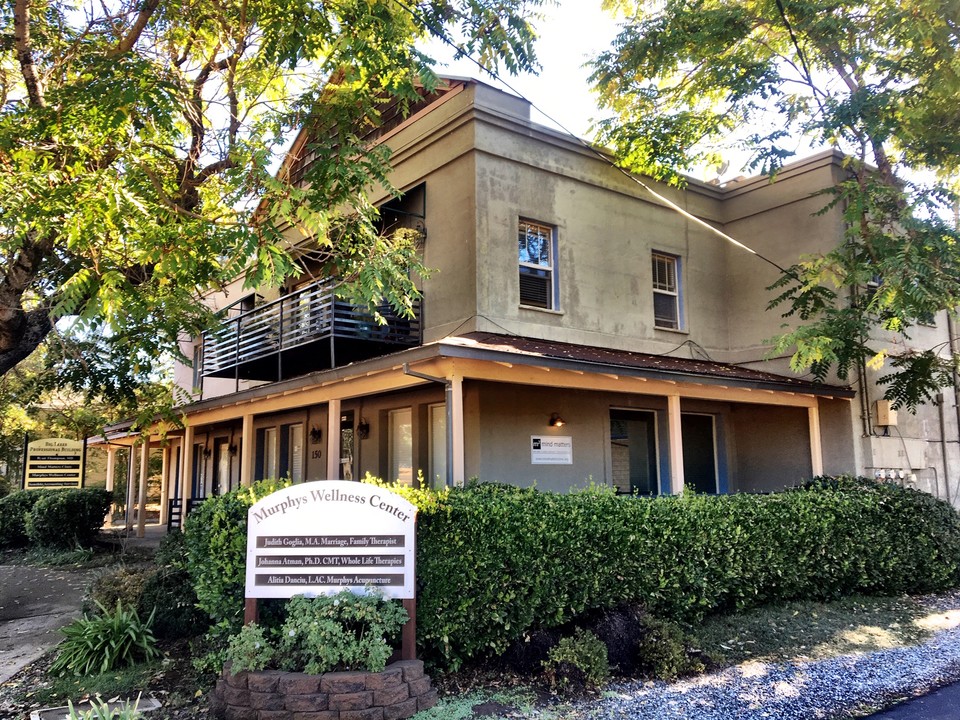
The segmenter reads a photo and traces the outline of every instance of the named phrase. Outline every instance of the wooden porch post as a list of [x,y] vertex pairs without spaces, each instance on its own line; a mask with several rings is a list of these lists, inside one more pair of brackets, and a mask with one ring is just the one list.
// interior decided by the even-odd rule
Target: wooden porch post
[[140,465],[137,519],[137,537],[142,539],[145,535],[146,506],[147,484],[149,469],[150,441],[148,435],[141,443],[141,452]]
[[341,399],[331,399],[328,403],[327,432],[327,466],[326,471],[328,480],[336,480],[340,478],[340,433]]
[[667,405],[669,444],[670,477],[671,493],[682,494],[684,489],[684,478],[683,455],[681,421],[681,410],[680,395],[667,395]]
[[114,488],[114,479],[116,460],[116,448],[113,446],[107,446],[106,475],[106,489],[108,492],[112,492]]
[[187,506],[192,495],[193,456],[194,434],[194,430],[193,426],[188,424],[185,429],[181,454],[181,480],[182,518],[186,518]]
[[808,408],[808,415],[810,443],[811,463],[813,476],[821,476],[823,472],[822,444],[820,426],[819,410],[818,405],[814,404]]
[[249,487],[252,483],[253,479],[255,442],[253,426],[254,415],[250,414],[244,414],[242,420],[240,464],[240,485],[243,487]]
[[162,447],[161,490],[159,524],[163,525],[167,524],[170,481],[171,460],[171,447],[169,445]]
[[452,467],[453,486],[458,487],[463,487],[465,483],[465,440],[463,394],[463,375],[452,375],[449,379],[451,384],[452,430],[452,449],[451,456],[448,461]]

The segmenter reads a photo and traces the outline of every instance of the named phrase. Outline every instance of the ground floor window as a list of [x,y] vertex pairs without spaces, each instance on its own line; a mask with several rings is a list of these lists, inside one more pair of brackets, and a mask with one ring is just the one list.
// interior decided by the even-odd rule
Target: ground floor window
[[230,455],[230,443],[228,438],[216,438],[214,441],[214,454],[215,462],[213,478],[212,493],[215,496],[223,494],[231,490],[230,481],[231,468]]
[[193,449],[192,488],[191,493],[191,497],[197,499],[206,497],[205,449],[203,444],[194,444]]
[[412,485],[413,479],[412,408],[403,408],[389,411],[388,416],[388,453],[389,471],[388,480],[397,481],[405,485]]
[[656,416],[653,411],[631,410],[614,410],[610,410],[610,437],[613,483],[618,492],[648,495],[655,495],[659,493],[656,444]]
[[304,426],[301,422],[285,426],[287,443],[286,464],[287,473],[293,483],[300,483],[304,481]]
[[446,484],[447,470],[447,417],[445,404],[434,404],[428,406],[429,424],[429,445],[428,484],[435,488],[441,488]]

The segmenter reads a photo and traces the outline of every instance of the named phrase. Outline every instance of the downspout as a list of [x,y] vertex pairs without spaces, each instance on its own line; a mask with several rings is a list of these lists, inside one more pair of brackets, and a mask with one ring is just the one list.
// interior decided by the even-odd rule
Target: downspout
[[439,383],[445,385],[446,432],[446,468],[445,487],[450,488],[453,484],[453,395],[452,382],[448,379],[429,375],[411,370],[407,362],[403,364],[403,374],[432,382]]

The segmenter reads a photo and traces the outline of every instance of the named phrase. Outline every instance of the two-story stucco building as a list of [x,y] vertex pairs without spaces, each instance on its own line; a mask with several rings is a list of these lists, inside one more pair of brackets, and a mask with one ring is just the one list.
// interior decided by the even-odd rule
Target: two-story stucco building
[[[666,206],[586,144],[531,122],[528,103],[475,81],[452,80],[405,119],[396,118],[380,134],[393,150],[393,182],[403,197],[379,197],[385,227],[403,226],[419,230],[424,264],[435,271],[422,282],[416,320],[392,318],[386,327],[334,297],[324,280],[251,293],[240,282],[209,299],[223,314],[222,328],[202,338],[184,340],[183,353],[197,362],[177,367],[176,382],[195,399],[182,408],[187,429],[169,434],[163,446],[165,484],[170,498],[191,501],[266,477],[289,476],[296,482],[373,475],[412,483],[421,471],[426,482],[460,484],[471,478],[559,490],[592,482],[643,493],[768,491],[823,473],[896,473],[940,495],[960,462],[955,397],[894,421],[876,415],[882,392],[871,377],[858,377],[849,385],[821,385],[790,373],[786,358],[768,359],[769,341],[784,320],[766,307],[777,270]],[[816,193],[843,176],[840,155],[828,152],[786,166],[773,184],[767,178],[739,179],[721,186],[691,181],[686,189],[656,188],[684,209],[786,267],[804,253],[830,249],[842,239],[840,211],[817,215],[825,200]],[[303,136],[295,144],[283,172],[299,173],[309,158]],[[917,329],[918,344],[949,340],[944,322]]]

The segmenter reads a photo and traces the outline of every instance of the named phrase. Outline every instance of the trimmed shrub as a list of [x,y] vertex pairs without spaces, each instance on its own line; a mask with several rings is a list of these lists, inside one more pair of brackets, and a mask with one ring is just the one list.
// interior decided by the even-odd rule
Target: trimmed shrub
[[111,608],[120,603],[127,607],[138,607],[146,584],[156,571],[152,569],[147,570],[121,567],[103,572],[94,579],[87,592],[82,608],[85,613],[96,613],[98,606]]
[[136,606],[142,615],[153,613],[154,617],[152,629],[157,638],[172,639],[198,636],[206,631],[210,623],[208,616],[197,607],[197,598],[187,567],[185,538],[182,532],[173,532],[164,536],[155,555],[157,570],[146,579]]
[[890,594],[936,590],[956,585],[960,563],[960,517],[949,505],[925,493],[886,484],[843,479],[815,482],[804,488],[770,495],[695,496],[648,498],[617,496],[599,489],[561,495],[494,486],[454,491],[435,509],[420,512],[418,523],[418,641],[423,655],[442,666],[456,668],[469,658],[498,655],[532,628],[560,626],[589,611],[637,602],[659,618],[693,622],[707,613],[793,599],[826,599],[854,593]]
[[[927,494],[895,485],[851,478],[817,479],[801,489],[768,495],[629,497],[598,487],[563,495],[505,486],[484,485],[439,493],[399,490],[418,506],[418,645],[422,656],[443,668],[455,668],[472,658],[499,656],[516,641],[541,629],[568,625],[585,614],[636,603],[657,617],[673,621],[695,621],[708,613],[795,599],[823,600],[851,594],[890,594],[939,590],[960,584],[960,516],[951,506]],[[185,523],[188,563],[200,606],[216,621],[236,630],[242,617],[247,507],[279,485],[267,483],[208,500]]]
[[543,665],[550,683],[572,693],[600,687],[610,680],[610,665],[608,659],[607,646],[591,631],[578,628],[573,636],[564,637],[548,652],[548,659]]
[[697,658],[692,657],[688,650],[689,638],[677,624],[646,615],[637,630],[639,635],[635,648],[632,667],[629,673],[632,676],[639,675],[660,680],[672,680],[680,676],[704,671],[704,663]]
[[27,516],[38,501],[42,498],[56,491],[34,490],[19,490],[0,499],[0,547],[23,547],[29,543],[26,527]]
[[111,494],[102,488],[85,488],[59,491],[45,496],[36,502],[26,518],[26,533],[31,542],[45,547],[58,547],[89,546],[101,528],[111,503]]
[[184,522],[183,541],[186,551],[186,566],[196,594],[198,607],[206,613],[214,625],[219,626],[226,632],[238,630],[243,620],[246,550],[247,511],[256,501],[277,490],[290,485],[289,481],[266,480],[255,483],[250,488],[240,488],[226,494],[209,498],[189,514]]

